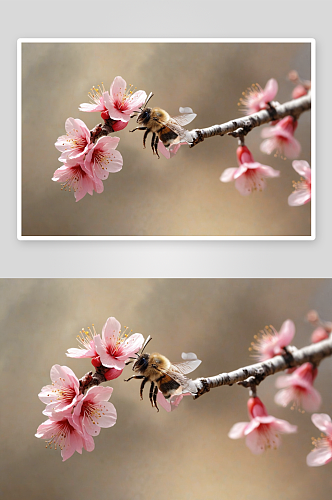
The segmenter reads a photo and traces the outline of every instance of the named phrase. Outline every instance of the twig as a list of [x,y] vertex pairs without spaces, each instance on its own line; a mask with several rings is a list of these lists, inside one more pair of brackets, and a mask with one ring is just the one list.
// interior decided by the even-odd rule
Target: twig
[[216,125],[202,129],[194,129],[188,132],[187,136],[190,142],[189,136],[191,136],[192,141],[189,145],[192,147],[201,142],[206,138],[217,135],[222,136],[226,134],[232,135],[236,137],[244,136],[254,128],[259,126],[285,117],[286,116],[292,116],[297,120],[301,114],[311,108],[311,95],[309,92],[307,95],[294,99],[283,104],[272,102],[269,108],[247,116],[229,121],[220,125]]
[[332,355],[332,335],[329,339],[298,349],[294,347],[289,347],[286,354],[277,356],[266,361],[247,366],[228,373],[224,373],[211,377],[197,379],[193,381],[197,389],[197,393],[195,399],[208,392],[213,388],[225,385],[231,385],[238,383],[247,387],[251,387],[258,384],[268,376],[289,368],[297,367],[309,361],[316,366],[325,358]]

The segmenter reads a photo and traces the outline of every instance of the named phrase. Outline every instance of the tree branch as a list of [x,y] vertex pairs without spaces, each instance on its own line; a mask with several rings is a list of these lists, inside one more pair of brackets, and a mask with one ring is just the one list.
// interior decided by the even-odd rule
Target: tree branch
[[211,377],[197,379],[193,381],[197,388],[197,392],[195,399],[210,391],[210,389],[226,385],[230,386],[236,383],[249,387],[257,385],[268,376],[289,368],[297,367],[307,362],[311,362],[316,367],[320,362],[324,358],[332,355],[332,334],[329,339],[298,349],[295,347],[288,347],[285,355],[280,355],[265,361],[244,367],[228,373],[224,373]]
[[270,103],[270,108],[258,112],[241,118],[235,119],[220,125],[216,125],[202,129],[194,129],[187,132],[191,136],[192,142],[189,144],[191,148],[205,139],[217,135],[222,136],[226,134],[232,135],[236,137],[243,136],[247,134],[254,128],[267,123],[284,118],[286,116],[292,116],[296,121],[304,111],[311,109],[311,95],[310,92],[306,95],[282,104],[275,102]]

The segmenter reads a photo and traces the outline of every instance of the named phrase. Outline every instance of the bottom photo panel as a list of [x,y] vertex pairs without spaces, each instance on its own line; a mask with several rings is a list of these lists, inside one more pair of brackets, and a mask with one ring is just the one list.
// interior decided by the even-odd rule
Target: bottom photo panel
[[45,498],[49,500],[62,499],[200,500],[267,499],[307,500],[331,498],[332,478],[332,279],[53,279],[0,279],[2,336],[1,369],[3,373],[1,415],[1,498],[8,500]]

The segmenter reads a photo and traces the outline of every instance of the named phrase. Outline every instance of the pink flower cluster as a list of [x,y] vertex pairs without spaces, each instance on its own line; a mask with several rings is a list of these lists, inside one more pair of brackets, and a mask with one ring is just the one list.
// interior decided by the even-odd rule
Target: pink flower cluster
[[113,391],[112,387],[91,387],[84,396],[80,391],[79,380],[71,369],[65,366],[54,365],[51,370],[52,385],[44,386],[39,395],[40,400],[47,405],[42,414],[50,417],[38,427],[36,437],[45,439],[49,447],[60,448],[63,461],[71,457],[75,451],[81,454],[83,448],[87,451],[93,451],[94,447],[93,437],[99,435],[101,428],[111,427],[116,423],[117,415],[114,405],[108,401]]
[[[103,192],[103,181],[107,179],[110,173],[118,172],[122,169],[123,163],[122,156],[116,149],[120,139],[116,137],[100,137],[95,144],[91,139],[90,131],[84,122],[80,119],[68,118],[65,124],[66,134],[58,138],[55,146],[61,153],[59,159],[64,165],[56,170],[52,180],[61,183],[64,190],[74,191],[76,201],[81,200],[88,192],[91,196],[94,192],[99,193]],[[79,110],[87,112],[101,112],[102,119],[106,120],[111,118],[113,131],[119,131],[126,127],[129,121],[131,113],[138,110],[143,104],[146,98],[146,94],[143,90],[135,92],[128,90],[124,79],[119,76],[114,79],[109,92],[94,87],[90,96],[92,103],[81,103]]]
[[[108,401],[113,391],[111,387],[94,386],[89,388],[84,395],[80,382],[72,370],[66,366],[54,365],[51,370],[51,376],[52,384],[42,388],[39,397],[46,407],[42,413],[50,418],[38,427],[36,437],[45,439],[50,447],[60,448],[63,461],[71,457],[75,451],[82,453],[83,448],[88,451],[92,451],[94,447],[93,437],[99,435],[101,428],[112,427],[116,422],[117,415],[113,404]],[[121,333],[121,324],[113,317],[109,317],[103,328],[101,337],[94,330],[80,332],[79,340],[83,347],[68,349],[67,356],[77,358],[91,358],[92,364],[96,367],[109,368],[104,373],[106,380],[111,380],[120,376],[127,360],[131,357],[135,357],[144,342],[143,336],[138,333],[128,336],[125,331]]]
[[52,180],[61,183],[64,190],[74,191],[76,201],[81,200],[88,192],[91,196],[94,191],[98,193],[103,192],[103,180],[107,179],[110,173],[114,173],[122,170],[123,160],[121,155],[116,149],[120,139],[116,137],[100,137],[96,143],[91,142],[89,129],[81,119],[68,118],[65,123],[66,135],[60,136],[54,146],[62,153],[59,159],[64,165],[56,170]]

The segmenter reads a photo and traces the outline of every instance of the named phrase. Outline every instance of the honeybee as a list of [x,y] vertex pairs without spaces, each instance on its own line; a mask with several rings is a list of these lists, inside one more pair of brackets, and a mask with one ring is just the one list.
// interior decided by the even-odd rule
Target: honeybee
[[167,399],[174,395],[189,392],[196,395],[196,387],[192,380],[184,376],[196,369],[200,364],[202,360],[198,360],[194,353],[183,353],[182,357],[185,361],[178,363],[171,363],[164,355],[157,353],[144,353],[145,346],[152,340],[150,336],[146,340],[140,354],[134,363],[132,369],[137,374],[124,381],[135,379],[142,379],[140,390],[140,397],[143,401],[143,391],[145,384],[149,381],[151,382],[149,394],[149,398],[152,406],[156,408],[158,412],[157,399],[158,389],[162,392],[163,396]]
[[167,149],[173,144],[185,141],[189,143],[192,142],[191,136],[187,130],[182,127],[186,125],[192,121],[197,115],[188,107],[184,108],[180,107],[179,110],[182,114],[178,116],[172,117],[164,110],[158,107],[151,108],[146,106],[153,95],[152,91],[147,98],[144,104],[141,108],[141,112],[134,112],[131,117],[137,116],[137,122],[140,126],[137,127],[130,131],[131,132],[138,130],[145,130],[143,138],[143,147],[146,148],[145,144],[148,135],[151,131],[152,135],[151,146],[153,153],[159,157],[158,148],[158,143],[160,139]]

